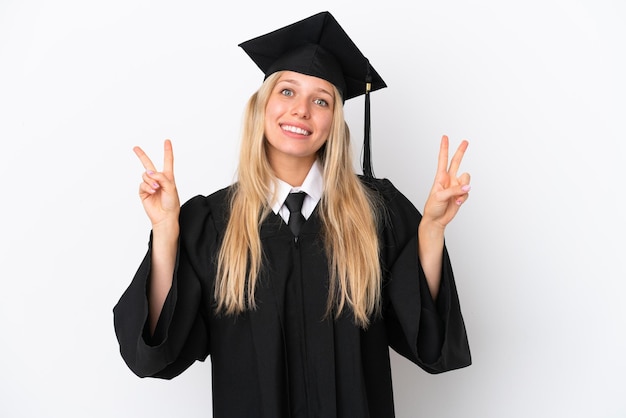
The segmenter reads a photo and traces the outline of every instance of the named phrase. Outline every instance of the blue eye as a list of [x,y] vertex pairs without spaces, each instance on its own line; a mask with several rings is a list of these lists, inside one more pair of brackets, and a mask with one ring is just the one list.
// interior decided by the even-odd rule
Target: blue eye
[[293,96],[293,94],[294,94],[292,90],[288,89],[283,89],[282,91],[281,89],[281,94],[285,96]]
[[315,102],[314,103],[318,105],[326,107],[327,105],[328,107],[328,102],[322,99],[317,99],[313,101]]

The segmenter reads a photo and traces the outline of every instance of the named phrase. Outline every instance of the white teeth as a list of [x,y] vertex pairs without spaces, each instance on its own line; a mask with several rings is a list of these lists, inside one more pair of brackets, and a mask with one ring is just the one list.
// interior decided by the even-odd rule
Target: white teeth
[[310,132],[306,130],[302,129],[298,127],[287,125],[282,125],[281,127],[283,130],[291,132],[302,135],[310,135]]

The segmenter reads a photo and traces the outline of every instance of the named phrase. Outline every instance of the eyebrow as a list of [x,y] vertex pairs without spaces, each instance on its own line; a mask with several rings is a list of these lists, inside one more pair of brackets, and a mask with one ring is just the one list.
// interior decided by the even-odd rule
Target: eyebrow
[[[294,79],[282,79],[277,82],[277,86],[278,85],[284,82],[285,82],[296,85],[297,86],[301,86],[301,83]],[[334,99],[334,94],[325,89],[320,87],[316,89],[316,91],[327,94],[328,95],[332,98]]]

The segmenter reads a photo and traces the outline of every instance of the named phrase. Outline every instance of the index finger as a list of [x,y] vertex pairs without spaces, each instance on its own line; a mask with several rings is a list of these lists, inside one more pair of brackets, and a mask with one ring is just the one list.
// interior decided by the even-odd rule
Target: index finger
[[451,176],[456,177],[459,168],[465,152],[468,146],[468,140],[463,140],[457,149],[451,161],[450,166],[449,172]]
[[154,165],[150,159],[147,155],[139,146],[136,146],[132,148],[134,152],[140,160],[143,166],[146,170],[147,171],[151,171],[156,172],[156,169]]
[[173,148],[170,140],[168,138],[164,143],[164,167],[163,169],[164,173],[173,174],[173,164],[174,160],[173,153]]
[[437,173],[441,174],[446,173],[448,165],[448,153],[449,141],[447,136],[443,134],[440,145],[440,149],[438,159]]

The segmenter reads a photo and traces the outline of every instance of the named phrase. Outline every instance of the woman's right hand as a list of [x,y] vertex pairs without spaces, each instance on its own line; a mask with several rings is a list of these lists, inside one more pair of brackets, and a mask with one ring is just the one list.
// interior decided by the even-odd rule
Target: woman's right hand
[[152,224],[153,228],[160,225],[173,222],[178,223],[178,218],[180,210],[180,204],[173,171],[173,154],[172,145],[170,140],[165,140],[164,145],[164,162],[163,171],[158,172],[150,159],[144,151],[138,146],[134,147],[133,150],[140,160],[145,170],[142,177],[144,181],[140,184],[139,191],[139,195],[145,210]]

